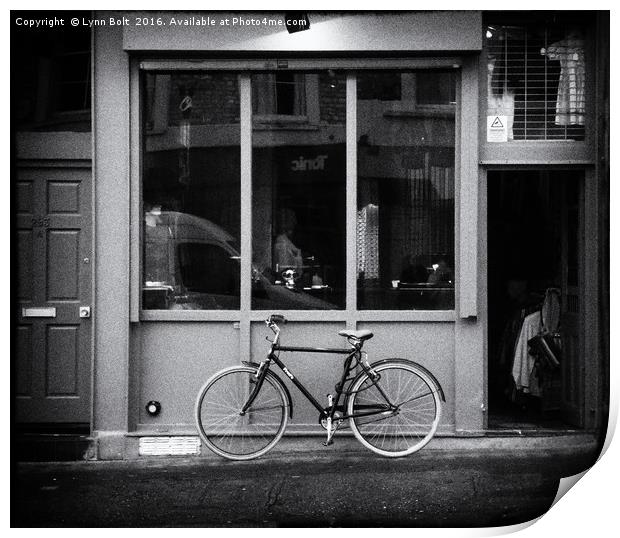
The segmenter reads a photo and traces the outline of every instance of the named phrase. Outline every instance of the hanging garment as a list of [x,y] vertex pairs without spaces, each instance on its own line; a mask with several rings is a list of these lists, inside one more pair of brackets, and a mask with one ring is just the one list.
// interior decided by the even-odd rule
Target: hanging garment
[[585,121],[585,63],[584,40],[573,36],[550,45],[544,52],[548,59],[559,61],[561,68],[558,85],[555,124],[564,126],[571,125],[584,125]]
[[528,341],[535,336],[541,331],[541,320],[540,311],[537,311],[525,317],[515,348],[512,373],[515,383],[516,389],[537,396],[541,394],[539,383],[534,371],[535,359],[529,352],[528,345]]
[[513,127],[515,110],[515,96],[512,87],[508,85],[508,78],[504,76],[502,79],[500,76],[501,71],[506,72],[503,62],[490,57],[487,67],[488,71],[487,82],[487,115],[500,116],[506,116],[507,120],[507,136],[508,140],[514,140]]

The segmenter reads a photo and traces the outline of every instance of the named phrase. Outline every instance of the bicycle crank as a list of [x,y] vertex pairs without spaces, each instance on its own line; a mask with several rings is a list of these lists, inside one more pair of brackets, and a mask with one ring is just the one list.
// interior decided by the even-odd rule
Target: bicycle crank
[[[337,410],[334,414],[334,418],[332,422],[332,429],[335,431],[340,425],[343,421],[343,419],[339,418],[343,415],[339,412]],[[327,422],[329,417],[325,417],[320,419],[320,424],[326,431],[328,428]]]

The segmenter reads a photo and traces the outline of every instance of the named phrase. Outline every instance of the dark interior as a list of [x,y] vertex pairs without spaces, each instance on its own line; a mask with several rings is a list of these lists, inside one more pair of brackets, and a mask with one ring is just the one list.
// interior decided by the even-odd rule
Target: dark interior
[[[577,257],[570,253],[575,253],[576,234],[567,229],[563,235],[563,222],[571,223],[574,230],[578,215],[569,213],[567,204],[575,200],[583,172],[524,170],[518,171],[494,171],[488,173],[488,261],[489,333],[488,366],[489,428],[544,428],[567,427],[562,421],[561,403],[558,395],[562,385],[561,370],[554,374],[555,393],[548,391],[540,396],[516,390],[512,372],[515,345],[521,326],[519,317],[540,310],[546,288],[563,288],[563,264],[569,274],[576,274]],[[562,248],[563,236],[566,251],[563,263]]]

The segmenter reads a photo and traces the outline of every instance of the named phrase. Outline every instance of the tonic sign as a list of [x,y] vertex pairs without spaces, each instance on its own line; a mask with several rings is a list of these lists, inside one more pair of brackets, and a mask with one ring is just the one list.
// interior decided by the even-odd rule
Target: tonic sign
[[319,155],[314,158],[304,158],[303,156],[299,156],[299,158],[291,161],[291,170],[296,172],[301,171],[321,171],[325,169],[325,164],[328,158],[328,155]]

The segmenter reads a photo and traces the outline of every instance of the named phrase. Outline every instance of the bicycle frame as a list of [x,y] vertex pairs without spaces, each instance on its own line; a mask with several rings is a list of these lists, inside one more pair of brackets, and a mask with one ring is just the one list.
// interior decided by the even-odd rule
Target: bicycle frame
[[[347,377],[351,369],[351,364],[354,358],[366,373],[371,374],[373,370],[361,361],[361,346],[358,345],[348,349],[338,348],[326,348],[283,346],[278,345],[278,333],[273,342],[266,360],[260,364],[256,376],[257,382],[255,387],[241,411],[242,415],[250,407],[258,394],[271,363],[274,362],[306,398],[319,411],[319,420],[326,418],[334,419],[342,394],[350,393],[345,388]],[[330,407],[323,407],[317,400],[286,366],[276,353],[281,352],[305,352],[335,354],[347,355],[343,367],[343,373],[340,380],[336,386],[336,396]],[[378,410],[369,411],[354,413],[350,415],[345,414],[343,407],[341,416],[335,417],[339,420],[383,414],[387,411],[392,412],[398,409],[396,408],[378,384],[374,384],[386,401],[385,407]],[[349,386],[353,383],[351,379]]]

